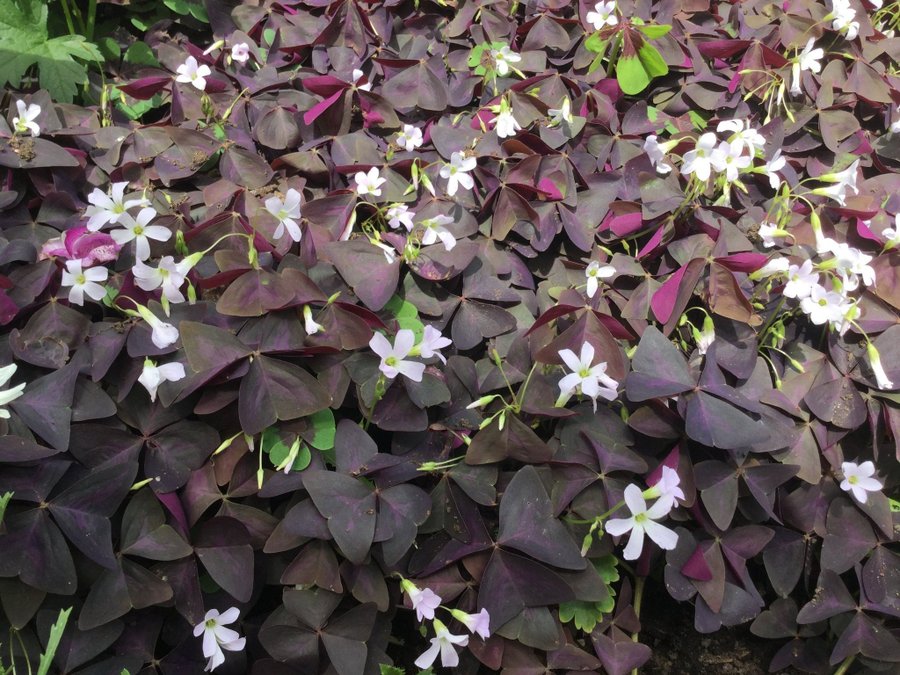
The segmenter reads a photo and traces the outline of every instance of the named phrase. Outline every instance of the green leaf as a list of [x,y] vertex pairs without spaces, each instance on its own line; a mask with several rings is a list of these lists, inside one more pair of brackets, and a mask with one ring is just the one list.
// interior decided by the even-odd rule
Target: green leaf
[[183,16],[189,14],[189,4],[184,0],[164,0],[164,3],[167,8],[176,13]]
[[585,42],[585,48],[591,51],[599,54],[603,54],[607,48],[608,41],[600,37],[600,33],[592,33]]
[[613,555],[606,555],[593,561],[594,566],[598,573],[608,587],[618,581],[620,577],[617,567],[618,559]]
[[158,61],[155,57],[150,47],[145,42],[135,42],[128,47],[124,57],[124,61],[129,64],[139,66],[157,67],[160,65]]
[[98,42],[98,48],[103,57],[107,61],[118,62],[121,57],[121,49],[115,39],[108,37],[102,37]]
[[401,329],[408,329],[414,332],[417,342],[421,340],[424,334],[424,324],[419,320],[417,308],[412,304],[404,300],[395,294],[384,307],[396,317],[397,322]]
[[101,61],[103,57],[97,47],[79,35],[70,35],[49,39],[47,27],[48,7],[40,0],[0,0],[0,50],[6,57],[0,63],[0,81],[18,88],[25,73],[33,66],[37,66],[41,88],[46,88],[54,99],[65,102],[71,102],[79,84],[85,83],[87,76],[86,67],[76,59],[83,61]]
[[672,26],[670,25],[646,25],[636,26],[637,30],[644,34],[649,39],[657,39],[663,37],[671,30]]
[[643,43],[638,51],[638,56],[646,72],[651,78],[663,76],[667,74],[669,70],[667,65],[656,48],[649,44]]
[[0,496],[0,524],[2,524],[5,511],[14,493],[12,492],[7,492]]
[[329,407],[312,415],[308,418],[312,427],[314,435],[312,439],[308,441],[311,446],[319,450],[329,450],[334,448],[336,427],[333,412]]
[[200,3],[190,4],[189,10],[191,15],[197,20],[205,23],[209,23],[208,15],[206,9],[204,5]]
[[620,87],[625,94],[633,95],[639,93],[645,89],[649,83],[650,79],[641,61],[637,56],[632,57],[621,57],[616,64],[616,76]]
[[706,129],[707,125],[707,121],[702,115],[695,111],[689,109],[688,113],[691,121],[696,130],[701,131]]
[[599,603],[580,601],[571,601],[560,604],[559,609],[559,619],[565,623],[574,622],[577,629],[590,633],[602,619],[603,611],[598,607]]
[[405,670],[397,667],[384,664],[380,664],[380,675],[405,675]]

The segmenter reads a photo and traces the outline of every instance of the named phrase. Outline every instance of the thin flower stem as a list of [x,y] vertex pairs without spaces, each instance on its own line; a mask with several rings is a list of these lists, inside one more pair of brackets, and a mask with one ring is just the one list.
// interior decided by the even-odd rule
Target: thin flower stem
[[852,654],[844,659],[844,660],[839,667],[835,672],[834,675],[844,675],[856,659],[856,654]]
[[[633,607],[636,619],[640,619],[641,607],[645,582],[645,577],[641,576],[635,576],[635,594],[634,596]],[[639,631],[632,632],[632,642],[637,643],[639,640]],[[634,668],[632,671],[632,675],[638,675],[638,669]]]

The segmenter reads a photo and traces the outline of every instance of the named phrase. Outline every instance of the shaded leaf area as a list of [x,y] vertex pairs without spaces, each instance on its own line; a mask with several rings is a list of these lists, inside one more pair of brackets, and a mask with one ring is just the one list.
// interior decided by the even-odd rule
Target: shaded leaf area
[[[10,656],[17,673],[38,662],[59,608],[73,607],[51,670],[69,673],[197,673],[207,664],[193,630],[211,610],[235,609],[245,649],[227,653],[221,672],[326,675],[410,672],[436,630],[415,618],[401,578],[441,596],[436,617],[468,640],[455,671],[513,673],[714,670],[708,662],[662,660],[659,614],[678,601],[684,646],[749,632],[772,643],[770,670],[889,672],[900,662],[897,467],[900,426],[900,268],[896,243],[900,205],[896,4],[854,3],[854,36],[832,3],[572,2],[217,2],[65,3],[0,0],[0,77],[10,85],[0,131],[0,370],[0,514],[0,623],[17,631]],[[809,260],[823,290],[848,294],[840,316],[812,320],[831,301],[804,303],[793,268]],[[671,491],[671,509],[656,521],[677,535],[676,547],[662,551],[660,530],[622,501],[630,485],[652,509]],[[489,615],[489,638],[473,635],[447,608]],[[77,264],[102,280],[79,297]],[[377,353],[372,345],[400,344],[412,332],[408,353]],[[145,207],[156,215],[137,229],[125,227]],[[416,377],[390,369],[412,360]]]

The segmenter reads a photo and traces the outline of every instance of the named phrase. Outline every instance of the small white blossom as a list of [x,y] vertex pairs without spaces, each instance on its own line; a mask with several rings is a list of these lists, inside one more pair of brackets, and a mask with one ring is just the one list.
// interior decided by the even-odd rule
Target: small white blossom
[[402,589],[410,599],[413,609],[416,611],[417,619],[421,623],[424,619],[431,620],[435,619],[435,610],[442,604],[442,598],[435,593],[429,588],[420,589],[412,582],[406,579],[402,579],[401,584]]
[[132,269],[136,285],[143,290],[150,292],[160,288],[164,297],[171,303],[181,303],[186,300],[180,290],[191,267],[190,261],[186,260],[176,263],[173,256],[165,256],[160,259],[158,267],[154,269],[138,259]]
[[373,240],[369,240],[373,245],[381,249],[387,262],[391,265],[396,259],[397,255],[396,250],[392,247],[379,241]]
[[239,618],[239,610],[235,606],[221,614],[215,609],[209,610],[202,621],[194,627],[193,633],[195,637],[203,636],[203,655],[209,659],[204,672],[212,671],[225,661],[223,649],[230,651],[241,651],[245,648],[246,639],[240,636],[238,632],[225,626],[233,623]]
[[885,240],[885,244],[884,246],[885,250],[889,250],[900,244],[900,213],[895,215],[895,223],[893,228],[885,228],[882,232],[882,236]]
[[396,229],[403,227],[409,232],[414,228],[414,220],[415,212],[409,210],[406,205],[397,203],[392,205],[386,212],[386,216],[388,220],[388,224],[391,228]]
[[457,609],[452,609],[451,613],[454,618],[458,620],[473,634],[477,634],[483,639],[490,637],[490,618],[488,610],[484,608],[477,614],[470,614]]
[[753,279],[763,278],[777,274],[787,272],[790,264],[788,259],[783,257],[777,257],[770,260],[761,268],[750,274]]
[[451,162],[442,166],[440,170],[440,176],[448,180],[447,191],[448,196],[454,196],[460,186],[467,190],[472,190],[474,186],[474,179],[469,174],[477,165],[477,160],[473,157],[468,157],[460,152],[453,152],[451,156]]
[[424,229],[421,241],[422,245],[430,245],[435,243],[439,238],[447,251],[453,250],[457,242],[454,236],[445,226],[454,222],[453,218],[443,215],[439,215],[420,221],[419,225]]
[[711,156],[715,148],[717,140],[716,135],[708,131],[697,140],[694,150],[689,151],[684,155],[681,170],[682,175],[695,174],[698,179],[705,182],[710,176],[712,167]]
[[771,189],[777,190],[781,184],[781,178],[777,172],[781,171],[786,164],[786,159],[781,155],[781,151],[779,148],[770,160],[765,163],[762,170],[769,179]]
[[140,315],[151,328],[151,339],[154,345],[159,349],[163,349],[172,345],[179,339],[179,331],[174,325],[164,322],[157,317],[146,307],[142,305],[138,305],[137,310]]
[[876,383],[878,388],[884,390],[891,390],[896,387],[885,371],[878,351],[874,344],[867,342],[867,352],[872,370],[876,378]]
[[204,91],[206,86],[206,77],[211,75],[211,69],[205,64],[200,65],[194,56],[188,56],[185,62],[176,69],[177,74],[176,82],[185,83],[189,83],[200,91]]
[[631,535],[622,555],[627,560],[636,560],[642,552],[645,534],[664,550],[671,550],[676,547],[678,539],[677,533],[656,521],[669,513],[673,502],[666,500],[658,500],[648,509],[641,490],[637,485],[629,484],[624,491],[624,500],[632,515],[622,519],[618,518],[609,520],[605,526],[605,531],[614,536],[620,536],[630,531]]
[[666,157],[666,153],[676,146],[678,141],[670,141],[663,143],[658,143],[658,138],[655,134],[651,134],[644,140],[643,149],[650,159],[652,164],[658,173],[665,175],[671,172],[673,167],[665,161]]
[[495,130],[499,138],[514,137],[518,130],[522,129],[518,122],[514,117],[511,109],[504,109],[491,121],[495,126]]
[[733,182],[737,180],[741,171],[747,169],[751,163],[751,157],[742,153],[745,146],[743,141],[737,139],[730,142],[722,142],[712,153],[710,157],[710,161],[715,170],[721,172],[725,172],[727,181]]
[[143,370],[138,380],[147,390],[150,395],[151,402],[156,401],[157,390],[162,383],[168,381],[174,382],[185,378],[186,374],[184,365],[178,362],[174,362],[158,366],[151,359],[145,359]]
[[750,155],[755,156],[758,150],[762,150],[766,143],[765,139],[756,129],[751,126],[751,121],[748,119],[742,121],[738,119],[732,119],[719,122],[717,126],[717,132],[732,131],[732,135],[728,139],[728,143],[738,142],[746,146]]
[[705,355],[710,347],[716,339],[715,328],[713,320],[708,315],[704,318],[704,322],[701,330],[695,332],[694,336],[699,355]]
[[859,159],[857,159],[845,170],[822,175],[817,178],[821,181],[831,183],[828,187],[820,188],[816,188],[811,191],[814,194],[826,196],[831,198],[838,202],[841,206],[845,205],[846,192],[850,191],[855,195],[860,193],[857,186]]
[[232,46],[230,55],[233,60],[240,63],[246,63],[250,57],[250,49],[247,43],[242,42]]
[[396,144],[408,151],[412,151],[423,145],[424,140],[422,130],[415,126],[408,124],[404,124],[403,130],[399,132],[395,140]]
[[299,242],[302,237],[302,231],[297,221],[301,216],[301,210],[300,205],[302,197],[299,191],[293,188],[289,188],[283,201],[275,196],[266,199],[265,208],[271,215],[277,219],[279,224],[274,233],[274,239],[279,240],[286,231],[292,241]]
[[307,305],[303,305],[303,313],[305,326],[305,330],[308,335],[313,335],[324,330],[324,327],[313,319],[311,306]]
[[587,280],[586,291],[588,298],[593,298],[599,286],[599,280],[609,278],[615,275],[616,271],[615,267],[607,264],[602,265],[597,261],[592,261],[585,270],[585,275]]
[[856,11],[850,5],[849,0],[832,0],[832,11],[827,18],[832,18],[832,29],[838,32],[846,32],[846,40],[851,41],[857,37],[859,31],[860,25],[855,19]]
[[615,0],[609,0],[606,2],[599,2],[595,4],[594,10],[587,13],[585,18],[588,23],[592,25],[595,31],[599,31],[608,25],[611,26],[617,25],[618,20],[615,14],[616,10],[616,4]]
[[557,407],[564,406],[571,396],[576,393],[581,393],[591,398],[596,412],[597,398],[603,398],[607,400],[613,400],[618,396],[617,389],[619,383],[606,375],[607,362],[602,362],[596,365],[592,365],[595,353],[594,347],[588,341],[582,345],[580,356],[576,356],[572,350],[568,349],[560,350],[559,354],[572,373],[565,376],[559,382],[560,394],[556,402]]
[[459,665],[459,658],[454,645],[464,646],[468,644],[469,637],[465,635],[453,635],[440,620],[434,619],[433,624],[437,637],[431,639],[431,647],[422,654],[415,662],[416,667],[423,669],[430,669],[440,653],[442,667],[454,668]]
[[38,137],[41,131],[39,125],[35,121],[41,112],[41,107],[34,103],[26,105],[23,100],[19,99],[16,102],[17,111],[20,115],[13,117],[13,125],[15,133],[24,133],[29,130],[33,137]]
[[118,223],[123,214],[127,213],[129,209],[137,207],[150,207],[150,201],[145,197],[126,200],[124,196],[128,185],[127,181],[112,183],[108,194],[95,187],[87,198],[90,205],[85,211],[84,216],[88,218],[87,228],[91,231],[99,231],[104,225]]
[[424,328],[423,338],[417,348],[420,354],[424,358],[430,358],[434,356],[438,357],[445,364],[447,359],[438,351],[452,344],[452,340],[443,336],[440,331],[427,324]]
[[824,249],[818,253],[830,252],[833,256],[831,263],[841,275],[845,291],[853,291],[858,288],[860,276],[866,286],[874,286],[876,282],[875,270],[868,264],[874,257],[863,253],[859,250],[845,243],[840,243],[828,238],[824,240]]
[[846,462],[842,462],[842,471],[844,478],[840,484],[841,489],[851,493],[855,499],[861,503],[866,503],[868,497],[867,493],[880,491],[884,485],[874,477],[875,467],[872,461],[866,461],[861,464]]
[[397,332],[393,346],[382,333],[375,332],[369,343],[370,348],[382,359],[378,369],[388,378],[393,380],[398,374],[402,374],[415,382],[421,382],[425,368],[424,364],[403,359],[409,355],[413,348],[415,341],[415,335],[412,330],[402,329]]
[[547,112],[550,118],[550,122],[549,126],[553,127],[558,126],[564,123],[568,124],[572,124],[574,120],[571,110],[571,102],[567,95],[562,101],[559,109],[550,108]]
[[813,264],[811,260],[807,259],[799,266],[795,265],[791,265],[787,272],[788,281],[782,291],[782,295],[789,298],[802,299],[809,297],[814,287],[819,287],[819,275],[813,268]]
[[775,224],[774,224],[765,221],[759,225],[758,235],[762,238],[764,247],[770,248],[780,243],[778,240],[791,235],[785,230],[780,228]]
[[364,82],[363,84],[359,84],[360,80],[366,79],[365,78],[363,71],[359,69],[355,69],[352,71],[353,83],[358,89],[365,91],[371,91],[372,87],[372,82]]
[[801,72],[808,71],[815,73],[821,72],[821,65],[820,61],[824,56],[824,50],[821,48],[813,48],[815,42],[815,38],[811,37],[803,49],[792,63],[792,74],[791,95],[800,95],[802,92],[800,85],[800,80]]
[[801,310],[809,316],[811,322],[816,325],[820,325],[842,321],[845,306],[847,299],[840,293],[828,290],[821,285],[811,286],[809,295],[801,300]]
[[490,53],[495,65],[495,70],[498,76],[504,77],[509,74],[511,68],[510,63],[519,63],[522,59],[521,55],[511,51],[509,46],[505,45],[499,49],[491,49]]
[[380,177],[380,170],[376,167],[371,167],[368,172],[357,172],[354,177],[356,185],[356,191],[359,196],[370,194],[376,197],[381,197],[381,185],[387,182],[386,179]]
[[85,295],[96,301],[101,300],[107,293],[106,288],[98,282],[105,282],[108,278],[108,270],[104,267],[93,267],[83,270],[81,260],[74,259],[66,261],[66,268],[62,273],[61,286],[70,287],[68,298],[72,304],[83,305]]
[[[3,407],[11,402],[21,396],[26,386],[24,382],[5,390],[0,389],[0,419],[10,419],[10,413]],[[17,370],[17,364],[11,364],[6,366],[0,367],[0,387],[6,386]]]
[[121,246],[133,240],[135,241],[135,255],[138,260],[147,260],[151,255],[149,239],[157,241],[166,241],[170,239],[173,233],[167,228],[162,226],[149,224],[158,213],[152,208],[142,208],[134,218],[127,212],[119,215],[118,222],[123,228],[111,231],[110,235],[116,243]]
[[678,499],[684,500],[685,496],[680,486],[680,476],[675,470],[668,466],[663,465],[660,477],[657,482],[652,485],[646,490],[642,491],[644,499],[658,498],[658,502],[668,502],[670,505],[670,511]]

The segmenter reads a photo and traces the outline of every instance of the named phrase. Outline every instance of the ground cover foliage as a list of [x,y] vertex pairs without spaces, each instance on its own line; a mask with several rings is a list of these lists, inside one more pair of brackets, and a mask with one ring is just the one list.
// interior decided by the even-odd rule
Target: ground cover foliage
[[[34,87],[9,92],[0,131],[0,585],[2,662],[22,673],[53,641],[58,672],[397,673],[449,666],[463,673],[628,672],[649,660],[639,621],[654,609],[643,580],[653,575],[676,600],[691,604],[699,633],[740,625],[779,644],[770,669],[890,671],[900,659],[900,562],[896,551],[900,359],[900,119],[898,2],[586,2],[284,0],[237,4],[176,2],[144,7],[127,24],[64,41],[106,59],[81,81],[81,61],[53,100],[40,57],[2,71],[13,85],[27,72]],[[40,4],[8,2],[46,38]],[[128,15],[101,5],[108,23]],[[72,607],[64,632],[50,626]]]

